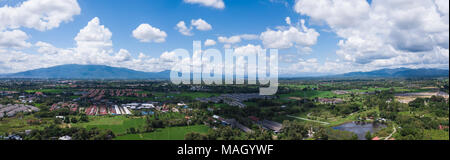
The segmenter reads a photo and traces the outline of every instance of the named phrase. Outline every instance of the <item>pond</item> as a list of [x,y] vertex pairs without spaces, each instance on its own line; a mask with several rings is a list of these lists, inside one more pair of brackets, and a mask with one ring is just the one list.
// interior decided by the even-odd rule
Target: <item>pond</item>
[[346,123],[332,128],[335,129],[345,131],[347,131],[355,133],[358,137],[359,140],[366,140],[365,136],[368,131],[370,131],[372,134],[381,129],[386,127],[386,125],[377,123],[373,123],[357,122],[349,122],[351,123]]

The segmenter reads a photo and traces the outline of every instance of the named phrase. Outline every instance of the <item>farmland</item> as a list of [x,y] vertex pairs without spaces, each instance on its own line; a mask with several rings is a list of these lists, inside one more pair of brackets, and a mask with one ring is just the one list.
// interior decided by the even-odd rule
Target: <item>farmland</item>
[[[186,139],[235,140],[251,139],[258,140],[287,139],[313,139],[320,140],[324,134],[332,139],[355,139],[353,132],[337,130],[333,128],[353,124],[383,126],[370,134],[374,137],[403,140],[408,139],[448,139],[448,81],[444,79],[418,80],[379,80],[282,80],[277,94],[270,96],[259,96],[257,86],[251,85],[221,86],[214,85],[208,86],[171,85],[164,82],[130,81],[59,81],[57,87],[48,81],[24,85],[0,85],[3,90],[0,104],[21,104],[35,106],[38,110],[0,118],[0,136],[19,135],[27,139],[51,139],[67,136],[77,139],[151,140],[179,140]],[[321,136],[309,135],[304,130],[312,130]],[[357,138],[361,139],[361,132]]]

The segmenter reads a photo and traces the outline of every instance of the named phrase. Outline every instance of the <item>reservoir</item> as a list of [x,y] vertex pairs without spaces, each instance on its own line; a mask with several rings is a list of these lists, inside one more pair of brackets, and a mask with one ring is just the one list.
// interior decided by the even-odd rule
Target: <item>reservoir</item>
[[354,133],[358,136],[358,140],[366,140],[365,136],[368,131],[370,131],[372,134],[381,129],[386,127],[386,125],[382,124],[374,123],[356,122],[349,122],[332,128],[335,129],[345,131],[353,132]]

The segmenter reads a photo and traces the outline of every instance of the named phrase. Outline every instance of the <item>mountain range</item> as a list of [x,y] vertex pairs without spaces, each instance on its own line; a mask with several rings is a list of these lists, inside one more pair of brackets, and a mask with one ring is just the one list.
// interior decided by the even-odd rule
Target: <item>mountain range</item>
[[170,71],[156,72],[145,72],[137,71],[125,68],[120,68],[101,65],[84,65],[70,64],[68,65],[63,65],[46,68],[37,69],[28,71],[4,75],[0,77],[7,78],[38,78],[61,79],[169,79]]
[[449,70],[441,69],[420,68],[418,69],[402,68],[398,68],[396,69],[383,69],[367,72],[354,72],[337,75],[334,75],[334,77],[365,77],[369,78],[378,77],[403,78],[420,77],[448,77],[449,75]]
[[[24,72],[0,75],[0,78],[33,78],[56,79],[169,79],[170,75],[170,71],[156,72],[145,72],[137,71],[125,68],[120,68],[101,65],[84,65],[71,64],[67,65],[63,65],[26,71]],[[423,68],[419,69],[401,68],[396,69],[384,69],[367,72],[354,72],[336,75],[322,75],[318,77],[337,78],[399,78],[422,77],[449,77],[449,69],[431,69]]]

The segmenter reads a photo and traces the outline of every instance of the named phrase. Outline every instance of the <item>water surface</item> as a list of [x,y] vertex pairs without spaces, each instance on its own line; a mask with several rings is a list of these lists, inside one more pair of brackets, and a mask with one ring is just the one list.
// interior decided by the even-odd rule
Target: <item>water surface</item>
[[358,137],[359,140],[366,140],[365,136],[368,131],[370,131],[372,134],[381,129],[386,127],[386,125],[377,123],[373,123],[357,122],[349,122],[332,128],[335,129],[345,131],[349,131],[355,133]]

